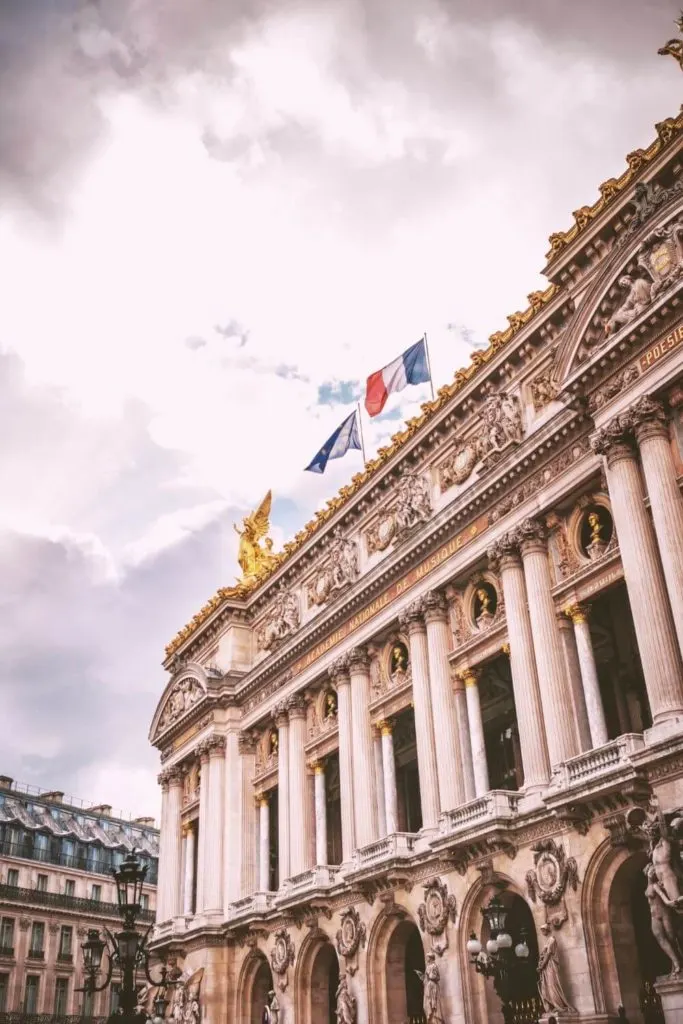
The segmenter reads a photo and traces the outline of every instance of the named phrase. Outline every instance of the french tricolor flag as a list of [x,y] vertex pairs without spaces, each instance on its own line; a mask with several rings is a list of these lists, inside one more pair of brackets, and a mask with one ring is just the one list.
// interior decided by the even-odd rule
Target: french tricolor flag
[[383,409],[389,394],[403,390],[407,386],[431,381],[427,356],[426,339],[422,338],[419,342],[408,349],[399,357],[382,369],[370,375],[367,380],[365,403],[365,407],[370,417],[378,415]]

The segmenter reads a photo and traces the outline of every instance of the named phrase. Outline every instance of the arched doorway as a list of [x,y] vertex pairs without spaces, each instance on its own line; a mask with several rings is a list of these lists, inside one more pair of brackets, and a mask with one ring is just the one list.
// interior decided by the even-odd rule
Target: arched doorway
[[269,992],[274,989],[273,978],[270,967],[265,957],[259,956],[259,962],[253,980],[251,991],[251,1004],[249,1020],[250,1024],[262,1024],[263,1012],[267,1002]]
[[400,1022],[409,1021],[417,1023],[423,1019],[423,985],[417,972],[423,973],[425,969],[425,956],[421,937],[418,929],[414,922],[409,920],[402,920],[393,931],[387,945],[386,960],[386,1002],[388,1022]]
[[658,996],[653,987],[656,977],[670,973],[671,965],[652,935],[649,907],[645,897],[646,879],[644,873],[647,858],[644,852],[634,854],[623,862],[616,871],[610,888],[609,901],[609,921],[621,1001],[629,1019],[639,1020],[644,1007],[649,1011],[648,1020],[657,1021],[660,1008]]
[[313,1024],[336,1024],[336,996],[340,975],[338,958],[335,950],[330,942],[326,941],[321,944],[316,952],[311,971],[310,990],[310,1013],[307,1018]]

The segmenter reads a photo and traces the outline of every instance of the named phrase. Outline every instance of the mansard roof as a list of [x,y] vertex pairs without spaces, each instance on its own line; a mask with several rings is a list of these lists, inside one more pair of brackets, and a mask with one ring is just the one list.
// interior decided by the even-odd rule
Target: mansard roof
[[[507,315],[508,327],[490,335],[488,348],[471,352],[471,365],[456,371],[452,382],[439,388],[435,399],[422,404],[420,414],[407,421],[404,428],[392,436],[391,443],[379,449],[375,458],[368,460],[362,472],[354,474],[349,484],[343,486],[284,547],[272,569],[254,583],[221,588],[165,648],[165,659],[174,655],[225,602],[233,603],[235,608],[245,608],[248,600],[262,593],[282,567],[344,507],[394,459],[417,434],[425,435],[441,411],[464,389],[469,387],[475,379],[483,378],[492,359],[524,330],[525,335],[543,326],[560,306],[552,301],[559,298],[561,306],[565,298],[564,279],[560,285],[552,281],[545,290],[529,293],[527,309]],[[645,150],[639,149],[627,155],[627,168],[619,178],[610,178],[599,186],[600,198],[591,206],[585,206],[574,213],[575,224],[567,231],[553,234],[549,239],[551,246],[545,271],[548,276],[563,253],[582,235],[588,236],[589,229],[612,215],[618,200],[655,160],[676,141],[683,131],[683,105],[678,116],[656,124],[657,137]]]

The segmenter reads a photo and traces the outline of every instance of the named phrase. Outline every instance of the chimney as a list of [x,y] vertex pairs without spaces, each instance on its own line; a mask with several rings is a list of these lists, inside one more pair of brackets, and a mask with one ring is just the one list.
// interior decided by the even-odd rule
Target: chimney
[[41,794],[42,799],[46,801],[59,804],[63,802],[64,793],[60,791],[52,791]]
[[0,788],[11,789],[14,781],[10,776],[0,775]]
[[98,815],[106,816],[110,816],[112,812],[112,805],[102,804],[100,805],[95,805],[87,809],[89,813],[94,813]]
[[155,827],[155,817],[143,817],[134,818],[134,824],[138,824],[147,827]]

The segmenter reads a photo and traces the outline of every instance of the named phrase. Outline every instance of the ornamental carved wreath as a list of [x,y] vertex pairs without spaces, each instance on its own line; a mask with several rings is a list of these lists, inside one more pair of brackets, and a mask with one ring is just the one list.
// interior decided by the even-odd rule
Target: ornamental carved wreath
[[295,949],[294,944],[287,930],[282,928],[275,933],[275,944],[271,952],[271,963],[273,971],[280,976],[279,986],[283,992],[287,986],[287,973],[289,966],[294,965],[295,955]]
[[[534,869],[527,872],[526,876],[527,892],[533,903],[538,899],[544,904],[546,923],[558,930],[569,917],[564,898],[568,885],[576,892],[578,884],[578,866],[574,857],[566,857],[564,848],[556,843],[552,838],[540,843],[532,848],[534,856]],[[558,908],[553,912],[549,912],[549,908]]]
[[421,930],[428,933],[432,940],[432,948],[441,956],[448,945],[447,938],[440,942],[434,940],[444,935],[449,920],[455,924],[457,912],[457,904],[455,896],[448,893],[447,885],[438,878],[434,878],[424,886],[424,901],[418,908],[417,912]]
[[347,963],[355,957],[359,949],[365,945],[366,937],[366,928],[355,908],[351,907],[341,915],[341,925],[336,934],[336,942],[338,953],[346,959],[348,972],[353,975],[357,967]]

